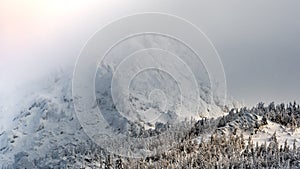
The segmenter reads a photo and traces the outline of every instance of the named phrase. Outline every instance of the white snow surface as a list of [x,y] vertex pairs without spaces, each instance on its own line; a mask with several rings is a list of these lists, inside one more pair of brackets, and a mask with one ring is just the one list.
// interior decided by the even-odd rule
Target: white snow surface
[[[276,137],[279,144],[280,145],[284,145],[285,141],[287,141],[287,143],[289,146],[293,146],[294,140],[296,140],[296,146],[299,147],[300,147],[300,129],[298,128],[295,129],[295,131],[291,131],[291,129],[277,123],[276,123],[269,121],[268,120],[268,124],[262,127],[260,131],[256,134],[252,135],[252,139],[255,144],[257,143],[260,145],[266,143],[264,142],[268,143],[275,132],[276,132]],[[247,139],[249,138],[249,134],[245,134],[245,139]]]

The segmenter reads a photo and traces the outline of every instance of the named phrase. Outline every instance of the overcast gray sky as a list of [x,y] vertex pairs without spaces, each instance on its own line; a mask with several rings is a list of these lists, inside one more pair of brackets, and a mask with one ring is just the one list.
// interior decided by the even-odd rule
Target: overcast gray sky
[[32,1],[28,2],[4,0],[0,2],[0,80],[0,93],[4,93],[17,86],[31,81],[36,78],[44,76],[50,72],[61,67],[71,69],[83,45],[93,33],[111,21],[123,16],[141,12],[161,12],[173,14],[184,18],[195,24],[208,36],[215,46],[223,62],[227,79],[228,89],[228,94],[248,105],[254,105],[260,101],[267,102],[274,101],[279,102],[300,101],[300,46],[300,1],[279,1],[269,0],[261,1],[257,0],[249,1],[176,1],[172,0],[166,1],[107,1],[57,1]]

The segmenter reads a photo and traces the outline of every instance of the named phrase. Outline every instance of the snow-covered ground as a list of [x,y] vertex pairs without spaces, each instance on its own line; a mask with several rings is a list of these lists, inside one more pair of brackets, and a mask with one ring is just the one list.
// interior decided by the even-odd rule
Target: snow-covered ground
[[[252,139],[254,143],[263,144],[266,142],[268,143],[275,132],[276,132],[276,137],[279,144],[280,145],[284,145],[285,141],[287,141],[288,145],[292,146],[294,142],[295,139],[296,141],[296,146],[299,147],[300,147],[300,129],[298,128],[295,129],[295,131],[291,131],[291,129],[277,123],[276,123],[269,121],[268,120],[268,124],[264,126],[262,126],[261,130],[256,134],[252,135]],[[249,135],[245,135],[245,139],[249,139]]]

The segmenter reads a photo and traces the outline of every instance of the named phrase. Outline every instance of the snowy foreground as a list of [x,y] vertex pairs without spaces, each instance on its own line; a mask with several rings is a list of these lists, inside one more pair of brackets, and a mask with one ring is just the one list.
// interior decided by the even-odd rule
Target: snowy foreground
[[[24,108],[18,109],[10,127],[0,128],[0,167],[5,168],[120,168],[235,168],[300,168],[300,124],[300,107],[295,103],[276,105],[272,103],[268,105],[260,104],[252,108],[220,109],[218,113],[214,112],[214,117],[205,117],[182,121],[182,125],[186,127],[174,138],[168,137],[163,138],[163,144],[168,144],[169,148],[165,151],[154,148],[155,155],[139,159],[134,159],[111,154],[95,144],[85,134],[74,113],[70,79],[64,77],[49,81],[48,85],[40,91],[27,96],[24,102]],[[141,128],[130,135],[136,137],[144,137],[152,134],[157,135],[175,126],[157,125],[150,130]],[[1,113],[5,113],[6,109],[1,108]]]

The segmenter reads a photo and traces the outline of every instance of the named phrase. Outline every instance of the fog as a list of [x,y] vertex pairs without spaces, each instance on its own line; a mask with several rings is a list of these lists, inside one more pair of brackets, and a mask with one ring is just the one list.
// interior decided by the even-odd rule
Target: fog
[[254,105],[260,101],[267,102],[274,101],[279,102],[300,101],[300,79],[298,74],[300,70],[300,20],[299,1],[240,1],[228,1],[224,2],[214,1],[191,1],[187,2],[170,0],[171,1],[150,1],[146,2],[136,1],[75,1],[67,1],[61,2],[56,0],[47,2],[32,1],[28,2],[4,0],[0,2],[0,92],[2,100],[9,96],[16,95],[23,90],[22,86],[32,83],[37,79],[44,77],[55,71],[62,69],[66,71],[72,71],[77,57],[82,47],[92,34],[111,21],[123,16],[141,12],[160,12],[173,14],[184,18],[195,24],[208,36],[215,46],[223,62],[227,79],[228,94],[236,99],[241,101],[248,105]]

